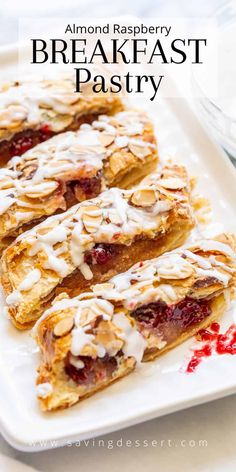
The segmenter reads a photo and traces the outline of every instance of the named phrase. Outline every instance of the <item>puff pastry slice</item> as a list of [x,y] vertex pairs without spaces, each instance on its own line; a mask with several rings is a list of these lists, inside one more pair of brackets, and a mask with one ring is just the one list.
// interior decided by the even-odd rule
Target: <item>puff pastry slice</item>
[[126,270],[142,258],[152,258],[183,243],[194,225],[190,201],[190,195],[188,187],[188,179],[185,169],[180,166],[167,166],[153,177],[134,190],[124,190],[113,188],[102,193],[98,197],[76,205],[63,214],[52,216],[39,225],[20,236],[4,251],[1,262],[2,282],[7,298],[9,313],[15,325],[22,329],[30,327],[41,314],[55,295],[66,291],[71,297],[87,290],[91,283],[103,282],[115,275]]
[[221,316],[224,312],[234,292],[236,271],[235,236],[224,234],[213,240],[202,240],[165,254],[155,259],[138,263],[125,273],[116,276],[106,283],[95,285],[91,291],[70,299],[67,294],[61,294],[36,324],[34,332],[42,354],[42,362],[40,366],[37,381],[37,392],[42,410],[50,410],[67,407],[77,402],[84,397],[92,394],[133,370],[137,362],[151,360],[182,342]]
[[115,94],[104,93],[94,94],[91,98],[91,93],[84,88],[82,93],[74,93],[75,87],[74,79],[67,75],[60,75],[59,77],[47,80],[31,78],[28,80],[22,80],[3,84],[0,89],[0,160],[1,164],[5,163],[13,156],[20,155],[37,144],[46,140],[56,134],[64,131],[78,129],[80,124],[91,120],[101,113],[113,113],[124,108],[120,97]]
[[21,233],[34,226],[37,221],[62,210],[66,210],[74,204],[89,198],[96,197],[101,191],[110,186],[129,187],[156,166],[157,160],[157,149],[152,123],[143,111],[127,110],[118,113],[114,116],[102,115],[91,124],[83,124],[78,131],[62,133],[38,145],[21,156],[12,158],[5,168],[0,169],[0,248],[8,245]]

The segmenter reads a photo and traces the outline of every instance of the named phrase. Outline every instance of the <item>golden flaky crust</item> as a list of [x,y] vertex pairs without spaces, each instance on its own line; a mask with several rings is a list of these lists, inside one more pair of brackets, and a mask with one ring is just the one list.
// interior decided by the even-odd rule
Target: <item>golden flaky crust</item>
[[30,80],[4,84],[0,90],[0,144],[1,164],[8,161],[12,155],[19,155],[24,140],[26,137],[28,149],[58,133],[70,130],[77,130],[81,123],[90,122],[100,114],[107,114],[114,113],[123,109],[123,104],[121,98],[115,94],[104,93],[94,94],[91,97],[90,87],[85,88],[82,93],[74,93],[75,87],[73,78],[69,76],[61,76],[51,80]]
[[[128,271],[113,278],[106,283],[94,286],[92,291],[70,300],[66,294],[62,294],[54,300],[53,305],[37,323],[34,330],[36,339],[42,354],[42,359],[37,380],[39,400],[42,410],[51,410],[67,407],[103,388],[134,369],[136,364],[135,353],[130,355],[130,338],[128,334],[127,325],[120,321],[125,318],[133,331],[145,341],[140,347],[143,361],[150,361],[181,343],[222,316],[230,299],[234,296],[236,279],[235,244],[236,239],[233,235],[223,234],[213,240],[205,240],[190,244],[152,260],[137,264]],[[169,314],[170,336],[165,332],[166,339],[161,334],[160,328],[144,327],[137,316],[137,311],[158,302],[170,307],[190,299],[200,304],[207,303],[208,309],[204,318],[198,318],[199,313],[195,311],[196,321],[189,327],[183,326],[180,331]],[[74,377],[65,368],[69,356],[73,354],[73,360],[82,360],[84,355],[98,360],[98,347],[103,347],[109,356],[121,356],[122,360],[118,370],[101,382],[95,381],[84,384],[84,376]],[[114,352],[114,335],[120,341]],[[93,341],[83,336],[95,334]],[[75,367],[81,373],[86,366]],[[177,329],[175,337],[172,333]]]
[[[92,283],[103,282],[118,273],[126,270],[138,260],[151,258],[176,247],[184,242],[194,224],[191,210],[187,174],[182,166],[165,166],[155,178],[150,177],[136,190],[126,190],[112,189],[101,194],[98,198],[76,205],[64,214],[52,217],[20,237],[4,251],[1,262],[2,282],[9,305],[9,313],[15,325],[19,328],[24,329],[32,325],[56,294],[66,290],[72,296],[86,290]],[[102,263],[94,261],[94,250],[100,244],[111,247],[111,257]],[[19,292],[27,279],[27,287],[22,296]],[[31,280],[32,271],[37,280]]]
[[7,246],[20,234],[36,225],[38,221],[58,212],[64,211],[80,201],[95,197],[104,189],[114,186],[122,188],[130,187],[157,165],[157,147],[152,123],[143,111],[128,110],[118,113],[113,116],[103,115],[90,124],[83,124],[78,131],[63,133],[40,144],[19,157],[12,158],[6,167],[0,170],[0,250]]

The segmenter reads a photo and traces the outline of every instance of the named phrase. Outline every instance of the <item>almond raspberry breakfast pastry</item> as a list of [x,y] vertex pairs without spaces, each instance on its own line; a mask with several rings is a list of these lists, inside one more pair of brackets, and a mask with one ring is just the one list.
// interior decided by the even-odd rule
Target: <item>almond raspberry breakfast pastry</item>
[[113,116],[101,115],[90,124],[83,124],[78,131],[69,131],[56,136],[26,152],[21,157],[17,156],[11,159],[5,168],[0,169],[0,250],[10,244],[16,237],[48,216],[66,210],[78,202],[95,197],[104,189],[111,186],[128,187],[138,181],[155,167],[157,162],[157,149],[152,123],[143,111],[127,110],[118,113]]
[[67,212],[50,217],[37,226],[20,236],[4,251],[1,262],[2,283],[6,295],[9,314],[16,326],[21,329],[30,328],[49,305],[51,299],[63,291],[73,297],[86,290],[93,284],[106,281],[113,276],[130,268],[135,262],[157,256],[168,250],[173,249],[184,242],[194,225],[191,206],[188,179],[185,168],[178,166],[166,166],[157,175],[145,179],[144,184],[133,190],[124,190],[113,188],[104,192],[95,198],[71,207]]
[[38,321],[34,329],[34,333],[42,354],[42,362],[39,368],[37,382],[37,392],[42,410],[51,410],[67,407],[103,388],[132,371],[141,360],[149,361],[179,344],[202,329],[221,317],[234,293],[236,277],[236,238],[229,234],[223,234],[212,240],[203,240],[192,243],[154,259],[138,263],[127,271],[114,277],[105,283],[95,285],[90,291],[70,299],[66,293],[58,295],[51,306]]
[[115,94],[108,93],[91,94],[84,88],[83,93],[75,93],[75,81],[71,76],[61,76],[50,80],[38,79],[32,79],[6,83],[0,87],[0,161],[1,165],[7,162],[11,157],[22,154],[34,146],[48,139],[54,135],[65,131],[78,129],[81,123],[90,122],[98,115],[103,113],[108,114],[116,112],[124,108],[120,97]]

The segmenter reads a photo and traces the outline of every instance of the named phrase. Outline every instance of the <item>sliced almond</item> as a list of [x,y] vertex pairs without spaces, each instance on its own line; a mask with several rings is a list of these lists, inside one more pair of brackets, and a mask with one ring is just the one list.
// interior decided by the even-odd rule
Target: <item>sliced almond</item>
[[25,187],[25,195],[30,198],[36,199],[45,197],[53,193],[58,187],[58,182],[54,181],[50,182],[45,182],[41,184],[29,186],[29,188]]
[[86,307],[82,309],[81,308],[80,315],[80,319],[79,323],[81,327],[83,327],[91,323],[97,316],[92,310],[87,307]]
[[53,305],[57,302],[64,299],[68,299],[69,297],[69,296],[66,292],[62,292],[53,299],[52,304]]
[[74,319],[71,317],[67,318],[65,318],[59,321],[55,326],[53,332],[55,336],[60,337],[64,336],[69,333],[72,329],[74,325]]
[[184,188],[186,185],[186,183],[181,179],[177,177],[172,177],[168,178],[165,178],[160,180],[160,183],[164,188],[172,190],[175,190]]
[[115,138],[115,135],[105,133],[101,133],[99,136],[99,141],[101,142],[102,146],[106,147],[113,143]]
[[94,301],[92,308],[95,313],[101,315],[111,317],[114,311],[114,307],[111,302],[107,301],[109,300],[97,299],[98,300]]
[[20,105],[8,105],[10,106],[4,108],[0,113],[0,117],[1,125],[2,128],[12,129],[16,128],[26,119],[27,115],[28,114],[27,109]]
[[147,156],[151,154],[151,152],[148,146],[143,146],[131,143],[128,146],[131,152],[137,157],[141,159],[143,159]]
[[100,321],[98,328],[97,326],[96,340],[98,344],[103,346],[106,350],[107,352],[112,353],[109,355],[114,355],[122,348],[124,344],[124,340],[117,339],[116,333],[115,333],[113,328],[113,330],[111,330],[111,326],[109,322],[105,321]]
[[33,164],[30,164],[26,166],[25,167],[22,171],[23,175],[25,179],[31,179],[37,170],[38,169],[38,165],[35,163],[31,163]]
[[82,218],[84,226],[87,232],[92,233],[97,231],[103,220],[103,215],[102,211],[98,206],[94,205],[91,205],[83,207],[83,211]]
[[0,179],[0,190],[6,190],[10,188],[14,188],[14,183],[12,179],[10,177],[6,176],[6,178],[4,175],[4,177]]
[[120,216],[116,210],[110,210],[108,214],[108,219],[109,217],[110,222],[116,225],[118,225],[122,223],[122,220]]
[[105,292],[105,291],[109,291],[114,289],[114,284],[112,283],[104,283],[100,284],[97,284],[93,286],[93,292],[97,295],[98,295]]
[[116,176],[125,169],[127,168],[127,160],[125,156],[122,153],[123,150],[122,149],[118,156],[118,152],[117,151],[112,154],[109,160],[109,165],[111,172],[114,175],[112,176]]
[[147,207],[151,206],[155,204],[157,200],[157,196],[155,190],[151,189],[139,189],[141,190],[137,190],[132,194],[131,199],[132,204],[136,206]]

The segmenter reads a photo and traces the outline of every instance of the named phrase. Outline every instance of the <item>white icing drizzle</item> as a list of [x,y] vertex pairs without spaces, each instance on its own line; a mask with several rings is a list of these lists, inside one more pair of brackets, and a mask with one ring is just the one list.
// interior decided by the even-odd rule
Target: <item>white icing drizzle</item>
[[[78,268],[87,280],[92,280],[93,275],[92,266],[88,265],[84,259],[85,252],[92,249],[96,243],[120,244],[130,244],[136,236],[147,233],[149,238],[151,233],[155,237],[172,206],[175,194],[173,191],[172,202],[165,196],[160,203],[157,191],[156,194],[157,202],[150,207],[135,207],[130,200],[135,191],[113,188],[104,192],[97,198],[76,205],[63,214],[50,217],[44,222],[20,236],[16,240],[16,245],[23,243],[27,245],[28,255],[32,258],[30,270],[32,270],[32,262],[38,265],[38,257],[43,255],[43,268],[53,271],[60,278],[64,278]],[[187,263],[178,256],[178,270],[180,275],[180,262],[183,271]],[[156,188],[153,183],[150,188],[145,184],[144,190]],[[55,278],[55,285],[59,282]],[[159,188],[159,180],[156,184]]]
[[222,262],[218,260],[217,260],[215,256],[211,256],[209,257],[209,261],[210,261],[212,265],[221,267],[224,271],[231,273],[234,273],[234,269],[230,267]]
[[[142,134],[148,121],[147,117],[141,112],[128,110],[113,116],[107,116],[106,122],[103,115],[91,124],[83,124],[78,131],[62,133],[34,147],[21,156],[17,156],[9,161],[6,168],[0,170],[0,216],[5,214],[10,207],[12,212],[17,215],[16,220],[12,219],[8,224],[10,230],[17,227],[23,222],[25,223],[44,214],[44,204],[41,200],[52,196],[57,191],[60,181],[67,181],[79,178],[81,172],[81,178],[97,174],[103,167],[103,162],[121,147],[127,146],[132,141],[133,123],[137,124],[140,132],[139,144],[152,149],[155,145],[142,140]],[[110,133],[114,134],[114,140],[107,146],[103,144],[104,133]],[[20,210],[26,206],[31,210],[27,213]],[[50,213],[55,213],[55,200]],[[62,195],[56,199],[60,207]],[[26,171],[32,167],[32,177]],[[6,235],[6,227],[3,234]]]
[[[160,300],[168,304],[175,303],[188,295],[188,291],[199,277],[214,277],[227,288],[232,274],[236,270],[233,259],[224,264],[218,265],[219,261],[211,253],[198,258],[197,250],[202,251],[202,241],[200,247],[195,243],[194,248],[190,245],[167,253],[155,259],[136,264],[126,272],[118,275],[106,283],[94,286],[93,291],[79,295],[73,299],[66,299],[55,301],[54,305],[48,310],[43,315],[38,321],[35,329],[37,329],[40,323],[53,313],[71,309],[74,317],[74,325],[70,349],[72,356],[89,355],[93,358],[104,357],[106,353],[114,356],[121,348],[119,340],[123,341],[122,351],[126,358],[131,357],[135,358],[137,362],[141,362],[147,343],[143,336],[132,323],[127,313],[140,306]],[[108,338],[108,342],[98,342],[96,330],[93,331],[93,323],[97,317],[101,318],[117,328],[116,334],[118,338],[113,344]],[[171,280],[184,279],[188,276],[192,278],[191,284],[185,288],[171,283]],[[73,364],[78,369],[83,368],[83,363],[76,364],[78,360],[72,357]],[[214,241],[208,245],[214,246]],[[224,246],[224,253],[228,250]],[[219,266],[219,270],[214,268]]]
[[232,258],[235,258],[235,254],[232,248],[228,245],[224,243],[214,240],[203,240],[198,243],[199,250],[200,249],[207,252],[208,251],[214,251],[225,254],[226,255]]
[[[71,333],[71,342],[70,351],[72,355],[72,363],[77,368],[83,368],[82,363],[77,364],[78,360],[74,357],[81,355],[87,355],[88,349],[93,357],[104,357],[107,352],[110,355],[115,355],[120,350],[121,346],[120,342],[122,342],[122,349],[125,357],[134,357],[138,363],[141,361],[146,346],[146,342],[140,333],[131,324],[129,320],[125,317],[123,313],[114,313],[114,305],[108,300],[95,297],[93,292],[84,293],[72,299],[66,298],[55,302],[53,306],[44,313],[34,326],[33,333],[35,335],[41,323],[49,316],[56,312],[62,312],[68,310],[72,311],[74,318],[74,327]],[[106,321],[110,321],[117,330],[115,328],[116,338],[111,341],[109,337],[107,342],[98,342],[96,334],[92,329],[92,324],[98,317]]]
[[39,269],[35,269],[31,271],[20,284],[18,288],[18,290],[23,291],[27,291],[31,289],[39,280],[41,276],[41,273]]
[[79,359],[78,359],[74,356],[72,355],[70,358],[70,364],[77,368],[78,370],[83,368],[85,365],[83,361]]
[[186,250],[183,251],[183,255],[184,253],[190,260],[195,261],[196,261],[199,267],[203,269],[209,269],[211,268],[211,264],[207,259],[192,252],[186,249]]
[[[31,76],[29,80],[20,81],[16,84],[12,83],[6,84],[2,87],[0,95],[0,130],[11,132],[20,127],[23,129],[32,128],[38,128],[43,124],[50,123],[51,128],[56,130],[65,128],[71,122],[71,118],[81,111],[83,104],[86,109],[86,101],[91,99],[84,93],[76,94],[74,92],[75,85],[73,76],[66,76],[61,74],[59,77],[47,80],[37,79]],[[60,119],[60,115],[66,115],[67,121],[63,120],[64,116]],[[106,102],[109,103],[109,98]],[[104,94],[102,100],[104,100]]]
[[134,357],[137,362],[141,362],[146,345],[146,342],[142,335],[136,329],[132,327],[130,321],[124,314],[120,313],[119,314],[115,314],[113,318],[113,322],[121,331],[120,337],[126,342],[123,348],[123,352],[126,357]]
[[198,268],[197,267],[196,271],[199,276],[208,277],[213,277],[215,278],[226,287],[227,287],[229,279],[231,278],[231,276],[213,268],[209,269],[210,270]]
[[182,258],[180,254],[176,253],[170,253],[167,255],[165,255],[158,260],[158,258],[155,265],[158,273],[158,278],[183,279],[189,277],[193,271],[191,264],[186,260]]
[[[137,306],[159,300],[163,300],[167,303],[172,303],[176,301],[178,297],[178,287],[166,281],[169,280],[181,280],[190,277],[198,278],[213,277],[226,288],[236,270],[234,262],[235,258],[234,252],[232,251],[233,256],[228,265],[218,260],[211,254],[205,254],[205,256],[200,256],[193,251],[202,250],[202,240],[199,247],[197,242],[192,250],[192,245],[186,246],[164,254],[158,258],[140,263],[136,264],[126,272],[113,277],[107,284],[95,285],[93,290],[95,294],[122,304],[126,309],[134,310]],[[226,245],[223,246],[224,254],[229,253],[231,248]],[[209,241],[209,246],[215,248],[214,241]]]
[[38,397],[43,399],[46,398],[51,395],[51,394],[53,390],[52,386],[49,382],[45,382],[45,383],[38,384],[36,387],[36,392]]
[[41,273],[39,269],[36,268],[29,272],[19,285],[17,290],[14,290],[11,294],[6,297],[6,302],[8,306],[13,306],[18,305],[23,299],[23,295],[22,297],[21,291],[27,291],[31,290],[34,285],[39,281],[41,277]]
[[9,195],[3,196],[0,190],[0,215],[4,214],[10,207],[11,206],[15,203],[16,199],[13,197],[7,196]]
[[14,290],[13,292],[6,297],[6,304],[9,306],[15,306],[19,304],[22,300],[22,296],[19,290]]

